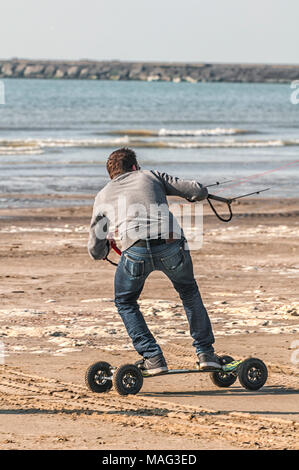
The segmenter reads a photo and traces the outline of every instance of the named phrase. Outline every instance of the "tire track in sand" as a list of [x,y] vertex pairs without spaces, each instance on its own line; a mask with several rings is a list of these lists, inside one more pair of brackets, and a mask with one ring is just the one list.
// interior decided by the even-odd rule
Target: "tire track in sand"
[[124,426],[147,429],[158,434],[162,433],[200,440],[217,439],[225,440],[243,448],[268,449],[293,449],[298,448],[298,439],[299,423],[282,419],[257,416],[249,413],[237,412],[221,412],[197,406],[192,406],[168,402],[153,398],[140,395],[121,397],[113,391],[99,396],[88,391],[84,386],[53,379],[23,373],[12,367],[3,366],[0,371],[0,409],[7,409],[8,405],[12,411],[25,413],[37,413],[81,415],[107,422],[112,422]]

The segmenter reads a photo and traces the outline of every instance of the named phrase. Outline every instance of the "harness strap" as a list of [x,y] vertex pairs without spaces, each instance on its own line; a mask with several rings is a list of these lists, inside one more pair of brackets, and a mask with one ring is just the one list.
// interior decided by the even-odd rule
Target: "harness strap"
[[[114,241],[115,240],[110,240],[110,245],[113,250],[114,250],[120,257],[122,253],[120,249],[119,249]],[[104,259],[114,266],[118,266],[118,263],[116,263],[109,259],[108,256],[109,252],[106,257]]]
[[118,263],[116,263],[111,260],[107,257],[107,256],[103,259],[107,261],[114,266],[118,266]]

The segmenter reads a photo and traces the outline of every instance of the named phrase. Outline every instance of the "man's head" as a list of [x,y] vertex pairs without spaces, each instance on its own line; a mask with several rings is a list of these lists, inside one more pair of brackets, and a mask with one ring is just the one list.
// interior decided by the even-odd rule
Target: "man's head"
[[139,165],[137,161],[136,155],[134,151],[128,148],[122,148],[112,152],[108,159],[106,167],[110,177],[112,179],[124,173],[140,169]]

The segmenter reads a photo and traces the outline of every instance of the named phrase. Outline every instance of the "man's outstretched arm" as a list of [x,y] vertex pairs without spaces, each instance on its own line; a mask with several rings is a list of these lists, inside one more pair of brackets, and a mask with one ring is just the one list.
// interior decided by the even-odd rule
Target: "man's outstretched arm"
[[208,191],[203,185],[198,182],[194,180],[187,180],[176,177],[171,176],[166,173],[161,173],[157,171],[153,171],[153,174],[160,179],[164,186],[167,195],[178,196],[186,199],[192,202],[199,201],[206,199],[208,195]]
[[100,260],[105,258],[108,254],[110,249],[110,245],[107,239],[108,229],[108,222],[107,218],[103,215],[98,215],[92,218],[89,233],[88,248],[88,252],[91,257],[96,260]]

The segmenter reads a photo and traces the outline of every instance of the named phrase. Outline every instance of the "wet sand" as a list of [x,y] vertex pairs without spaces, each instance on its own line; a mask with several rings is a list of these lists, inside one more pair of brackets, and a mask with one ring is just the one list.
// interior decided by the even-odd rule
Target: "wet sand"
[[[299,339],[299,307],[298,288],[299,266],[299,200],[246,199],[234,206],[236,216],[229,224],[220,223],[205,206],[203,249],[192,252],[196,278],[214,328],[216,351],[237,358],[252,356],[262,358],[269,367],[270,375],[266,385],[259,392],[248,392],[241,387],[238,381],[228,389],[218,389],[210,380],[208,374],[183,375],[146,379],[138,396],[120,397],[113,391],[103,395],[92,394],[85,387],[84,374],[87,367],[96,360],[105,360],[115,365],[138,359],[112,302],[114,267],[103,261],[91,261],[86,250],[91,206],[61,208],[0,210],[0,274],[1,280],[0,337],[5,349],[5,365],[0,367],[0,448],[7,449],[132,449],[196,449],[227,448],[266,449],[299,448],[298,365],[293,342]],[[141,308],[152,331],[163,349],[170,368],[192,367],[196,361],[185,315],[177,295],[167,278],[155,271],[148,279],[140,300]]]

